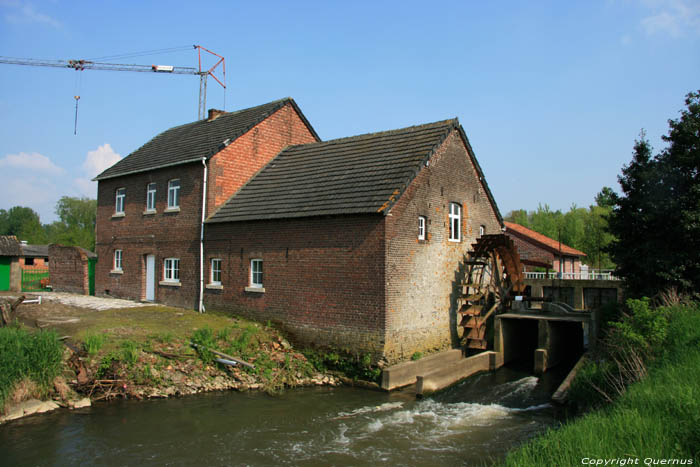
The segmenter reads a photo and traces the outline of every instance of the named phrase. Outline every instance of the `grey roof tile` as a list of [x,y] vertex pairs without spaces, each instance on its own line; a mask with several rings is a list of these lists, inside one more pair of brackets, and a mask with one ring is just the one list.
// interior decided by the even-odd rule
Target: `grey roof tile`
[[314,130],[303,115],[293,99],[286,98],[258,106],[229,113],[225,113],[212,121],[202,120],[171,128],[159,134],[141,147],[98,175],[94,180],[101,180],[200,160],[204,157],[209,158],[225,147],[225,141],[231,142],[244,134],[288,103],[292,105],[314,136],[320,140]]
[[0,238],[0,256],[21,256],[22,252],[20,246],[20,244],[15,235],[2,235]]
[[266,219],[293,218],[326,215],[370,213],[384,213],[400,196],[434,150],[438,148],[453,129],[461,127],[456,119],[452,119],[413,127],[328,141],[288,147],[267,165],[208,219],[208,223]]

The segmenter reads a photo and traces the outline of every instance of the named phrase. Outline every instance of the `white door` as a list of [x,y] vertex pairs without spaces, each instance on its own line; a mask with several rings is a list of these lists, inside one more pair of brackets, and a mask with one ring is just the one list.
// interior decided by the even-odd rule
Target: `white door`
[[151,301],[155,300],[155,255],[147,255],[146,260],[146,300]]

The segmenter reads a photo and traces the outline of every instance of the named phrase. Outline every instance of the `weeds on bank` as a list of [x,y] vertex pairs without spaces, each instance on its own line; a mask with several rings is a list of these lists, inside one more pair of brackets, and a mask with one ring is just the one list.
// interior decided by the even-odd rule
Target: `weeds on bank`
[[379,382],[381,374],[381,369],[372,364],[372,357],[370,353],[360,354],[354,354],[349,351],[326,351],[318,349],[305,349],[303,352],[310,363],[320,372],[335,371],[340,372],[351,379],[368,381],[373,382]]
[[28,396],[42,397],[51,391],[54,379],[60,374],[61,369],[63,348],[55,331],[45,331],[31,332],[18,326],[0,327],[0,409],[4,410],[5,403],[15,390],[27,392]]
[[578,465],[585,456],[594,456],[599,459],[631,458],[674,459],[700,461],[700,303],[683,302],[654,307],[648,299],[628,301],[626,311],[610,322],[598,354],[579,371],[570,392],[570,398],[593,410],[557,429],[552,429],[510,453],[505,461],[506,465]]

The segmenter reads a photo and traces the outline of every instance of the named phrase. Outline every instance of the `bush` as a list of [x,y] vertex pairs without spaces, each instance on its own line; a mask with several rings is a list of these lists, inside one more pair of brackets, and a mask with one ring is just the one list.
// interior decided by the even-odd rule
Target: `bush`
[[33,333],[18,327],[5,327],[0,329],[0,408],[4,408],[4,404],[11,392],[14,385],[24,378],[28,378],[36,384],[41,396],[45,395],[51,390],[54,378],[59,375],[61,368],[63,348],[55,331],[41,331]]
[[105,340],[105,335],[101,333],[96,333],[90,332],[85,335],[84,342],[84,348],[88,355],[93,356],[97,354],[104,344]]
[[357,380],[361,380],[375,382],[379,382],[381,374],[381,369],[372,364],[372,359],[371,354],[354,354],[348,351],[342,352],[331,351],[327,352],[314,349],[305,349],[303,352],[307,359],[319,372],[334,371],[338,371],[350,378]]

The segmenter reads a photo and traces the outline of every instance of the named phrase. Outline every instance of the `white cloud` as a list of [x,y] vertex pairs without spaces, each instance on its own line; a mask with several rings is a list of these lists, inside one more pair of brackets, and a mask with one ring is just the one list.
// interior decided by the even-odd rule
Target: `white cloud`
[[643,4],[652,10],[652,14],[643,18],[640,23],[647,35],[666,34],[674,38],[682,37],[686,32],[700,34],[700,3],[695,0],[644,0]]
[[110,143],[106,143],[100,146],[95,150],[88,152],[85,162],[83,163],[83,167],[89,177],[94,177],[120,160],[122,157],[112,149]]
[[64,170],[53,163],[50,158],[38,153],[27,153],[21,152],[17,154],[9,154],[0,160],[0,167],[7,167],[15,169],[25,169],[42,172],[58,174],[64,172]]
[[28,2],[23,2],[16,0],[0,0],[0,5],[9,8],[10,10],[5,16],[6,21],[19,24],[34,23],[47,24],[54,27],[60,27],[61,23],[50,16],[36,10],[34,6]]

